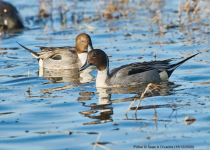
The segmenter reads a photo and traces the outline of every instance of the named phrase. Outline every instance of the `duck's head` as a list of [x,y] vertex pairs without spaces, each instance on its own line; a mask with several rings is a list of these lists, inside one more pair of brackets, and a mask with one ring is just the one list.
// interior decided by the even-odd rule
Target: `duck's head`
[[87,51],[89,51],[93,49],[92,46],[92,44],[91,39],[89,35],[84,33],[82,33],[78,35],[75,41],[76,52],[79,54],[83,53],[87,53]]
[[95,49],[91,50],[88,54],[87,59],[85,63],[78,71],[81,71],[92,65],[96,66],[99,71],[103,71],[104,70],[108,67],[108,63],[109,63],[108,57],[104,51],[99,49]]

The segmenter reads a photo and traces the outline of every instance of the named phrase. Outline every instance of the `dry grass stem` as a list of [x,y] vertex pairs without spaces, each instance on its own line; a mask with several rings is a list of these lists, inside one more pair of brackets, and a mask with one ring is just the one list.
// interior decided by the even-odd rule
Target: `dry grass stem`
[[46,32],[46,31],[49,27],[49,25],[47,23],[44,29],[44,36]]
[[[149,83],[143,93],[142,93],[140,98],[135,98],[128,108],[126,112],[126,115],[132,106],[136,101],[137,100],[139,100],[138,104],[135,110],[135,115],[139,107],[142,100],[147,92],[149,92],[154,96],[152,92],[154,90],[155,90],[160,94],[161,94],[162,97],[167,101],[166,99],[162,94],[163,93],[168,94],[166,92],[159,88],[162,87],[169,88],[167,86],[152,84],[153,83]],[[150,89],[151,88],[153,89]]]
[[104,146],[98,143],[99,140],[101,135],[101,132],[100,132],[97,138],[95,143],[94,144],[93,150],[97,149],[96,148],[96,146],[98,146],[102,148],[107,150],[111,150],[111,149]]
[[88,29],[89,31],[96,30],[96,28],[92,27],[93,26],[87,25],[85,22],[84,24]]
[[157,112],[154,107],[155,113],[155,117],[154,115],[153,121],[157,122],[156,121],[157,116]]
[[[111,149],[106,147],[103,145],[96,143],[95,144],[95,145],[107,150],[111,150]],[[94,148],[94,150],[95,150],[95,149]]]
[[145,51],[145,45],[144,48],[143,48],[141,56],[143,57],[144,49]]

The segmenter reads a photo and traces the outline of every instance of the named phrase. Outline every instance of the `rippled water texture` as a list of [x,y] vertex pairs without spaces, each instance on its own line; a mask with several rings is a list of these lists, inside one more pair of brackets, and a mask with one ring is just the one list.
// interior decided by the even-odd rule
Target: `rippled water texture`
[[[183,58],[209,48],[209,9],[210,3],[206,0],[196,1],[138,0],[116,0],[100,1],[96,0],[70,1],[39,1],[7,0],[18,9],[26,29],[13,31],[6,31],[0,30],[0,129],[0,149],[6,150],[17,149],[44,150],[85,149],[119,149],[124,150],[139,149],[160,149],[156,147],[162,145],[161,149],[171,149],[166,146],[190,146],[188,147],[177,147],[177,149],[209,149],[210,124],[209,119],[210,104],[209,89],[210,79],[209,52],[204,52],[186,62],[174,71],[168,83],[162,83],[170,88],[162,87],[164,99],[156,90],[153,94],[147,93],[143,99],[135,116],[135,109],[138,101],[133,105],[126,116],[126,111],[133,100],[141,96],[146,86],[106,89],[95,89],[96,70],[90,72],[89,76],[79,78],[80,74],[75,70],[56,71],[52,70],[39,70],[38,62],[32,55],[18,45],[16,41],[37,52],[39,51],[39,46],[74,46],[75,37],[80,33],[85,32],[91,36],[94,48],[100,48],[110,55],[110,69],[129,63],[154,60],[154,53],[157,60],[173,58]],[[194,118],[189,121],[184,121],[188,115]]]

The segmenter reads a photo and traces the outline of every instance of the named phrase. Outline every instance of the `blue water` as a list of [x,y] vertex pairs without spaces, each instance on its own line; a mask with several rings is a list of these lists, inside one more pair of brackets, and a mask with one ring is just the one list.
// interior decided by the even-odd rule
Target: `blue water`
[[[125,113],[133,99],[140,96],[144,87],[135,87],[127,89],[119,88],[109,89],[102,92],[96,88],[94,79],[84,85],[79,79],[68,76],[61,74],[40,76],[37,60],[29,53],[18,45],[16,41],[37,52],[39,51],[39,46],[74,46],[75,37],[80,33],[85,32],[91,36],[94,48],[100,48],[110,55],[110,69],[129,63],[143,61],[154,60],[154,52],[157,60],[173,58],[183,58],[209,47],[209,25],[203,25],[209,23],[209,18],[203,10],[195,14],[191,22],[188,19],[194,12],[187,13],[182,9],[181,24],[177,21],[178,1],[164,1],[152,3],[154,1],[131,1],[127,4],[118,4],[118,10],[112,14],[114,18],[108,19],[103,13],[112,1],[73,1],[67,0],[63,2],[55,0],[49,8],[45,7],[46,12],[50,13],[52,17],[40,18],[38,14],[40,7],[38,1],[23,1],[7,0],[19,10],[26,28],[18,33],[9,33],[5,32],[0,35],[0,83],[0,149],[4,150],[19,149],[42,150],[87,149],[94,149],[95,142],[110,149],[138,149],[137,146],[143,146],[143,149],[171,149],[165,147],[172,146],[178,149],[210,149],[209,110],[210,106],[209,87],[210,82],[209,69],[209,52],[204,52],[191,59],[176,69],[166,84],[171,89],[163,88],[168,94],[164,94],[165,100],[157,91],[154,95],[148,94],[143,100],[139,109],[135,115],[136,102],[126,116]],[[66,21],[61,19],[59,7],[61,5],[63,17],[65,17],[64,12],[67,8]],[[189,115],[197,120],[186,123],[184,118]],[[155,17],[160,9],[161,15],[159,22],[155,21]],[[83,23],[97,29],[90,31]],[[89,73],[95,78],[97,74],[96,70]],[[129,10],[127,17],[120,14]],[[198,5],[207,10],[203,2]],[[200,18],[200,23],[196,23],[196,16]],[[152,120],[155,116],[155,109],[157,113],[156,121]],[[177,26],[169,29],[165,27],[175,25]],[[95,149],[103,149],[98,145]],[[82,92],[92,93],[86,95]],[[30,92],[25,91],[30,87]]]

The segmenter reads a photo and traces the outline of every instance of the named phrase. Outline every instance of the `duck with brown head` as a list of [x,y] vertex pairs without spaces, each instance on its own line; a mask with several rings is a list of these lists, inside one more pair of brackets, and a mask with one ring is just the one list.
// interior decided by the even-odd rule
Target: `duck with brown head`
[[91,39],[89,35],[84,33],[82,33],[78,35],[75,41],[75,47],[68,47],[70,46],[63,47],[40,47],[41,51],[39,52],[38,53],[33,51],[18,43],[18,44],[32,54],[39,62],[39,67],[41,67],[49,69],[71,69],[81,67],[86,61],[87,56],[87,52],[93,49]]
[[98,71],[98,74],[96,80],[96,87],[105,87],[107,86],[106,81],[107,78],[108,80],[109,70],[109,60],[105,52],[99,49],[93,49],[95,50],[91,50],[88,55],[86,62],[83,66],[84,67],[82,67],[78,70],[81,71],[92,65],[97,67]]
[[90,36],[87,34],[82,33],[78,35],[75,41],[75,48],[79,58],[83,66],[86,61],[87,57],[87,52],[93,49],[92,44],[92,42]]
[[186,58],[182,61],[175,64],[170,64],[171,59],[170,59],[159,61],[144,62],[140,63],[138,62],[125,65],[119,67],[114,69],[109,73],[109,60],[105,52],[99,49],[94,49],[89,52],[88,55],[86,62],[78,71],[81,71],[92,65],[96,66],[98,70],[98,72],[96,80],[96,87],[112,87],[123,86],[139,84],[146,83],[152,83],[159,82],[163,80],[167,80],[170,77],[174,70],[186,61],[196,56],[198,53]]

